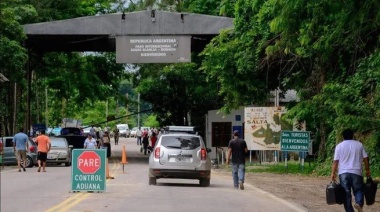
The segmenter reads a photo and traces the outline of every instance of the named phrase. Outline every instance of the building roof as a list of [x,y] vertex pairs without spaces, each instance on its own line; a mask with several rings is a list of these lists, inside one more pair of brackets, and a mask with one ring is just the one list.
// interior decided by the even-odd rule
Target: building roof
[[229,28],[233,28],[233,19],[225,17],[188,13],[183,13],[159,11],[138,11],[124,14],[125,20],[122,20],[122,13],[109,14],[76,18],[64,20],[23,25],[24,30],[27,35],[27,47],[37,51],[115,51],[115,37],[127,35],[192,35],[192,50],[197,51],[198,45],[202,48],[209,42],[212,37],[219,34],[220,30]]

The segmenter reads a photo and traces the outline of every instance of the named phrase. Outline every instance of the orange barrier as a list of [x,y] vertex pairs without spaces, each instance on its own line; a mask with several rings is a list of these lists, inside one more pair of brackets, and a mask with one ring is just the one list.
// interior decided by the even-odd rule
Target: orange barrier
[[110,176],[109,170],[108,157],[106,160],[106,179],[114,179],[114,177]]
[[126,149],[125,145],[123,145],[122,154],[122,161],[119,163],[126,164],[128,163],[127,158]]
[[125,145],[123,145],[122,154],[122,159],[120,163],[123,164],[123,173],[125,173],[124,168],[124,164],[127,164],[128,163],[127,158],[126,149]]

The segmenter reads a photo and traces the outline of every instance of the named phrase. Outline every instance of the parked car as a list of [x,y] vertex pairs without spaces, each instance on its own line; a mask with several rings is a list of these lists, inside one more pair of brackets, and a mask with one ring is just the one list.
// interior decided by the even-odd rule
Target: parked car
[[83,135],[86,136],[90,133],[91,127],[87,127],[83,128]]
[[87,136],[82,135],[81,130],[80,128],[76,127],[64,127],[66,128],[62,128],[59,136],[55,136],[57,137],[66,139],[68,143],[68,145],[72,145],[72,148],[75,149],[83,149],[84,147],[84,142],[87,137]]
[[119,124],[115,126],[119,129],[119,137],[130,137],[130,132],[128,124]]
[[63,128],[58,127],[57,128],[53,128],[49,134],[47,135],[52,136],[59,136],[61,133],[61,129]]
[[211,171],[211,161],[208,154],[212,150],[207,148],[201,136],[195,134],[181,133],[170,133],[161,135],[156,144],[149,158],[149,185],[156,185],[157,179],[164,178],[198,179],[201,186],[206,187],[210,185]]
[[72,161],[71,154],[73,146],[68,144],[67,140],[65,138],[59,137],[52,137],[50,138],[51,144],[51,148],[47,156],[47,161],[45,161],[49,164],[65,164],[65,166],[70,166]]
[[[3,163],[6,165],[13,165],[17,164],[17,160],[15,152],[13,146],[13,137],[7,136],[9,137],[1,137],[1,138],[3,142],[3,153],[4,151],[3,159]],[[32,167],[37,164],[37,146],[33,140],[29,139],[28,144],[29,148],[27,152],[26,167]]]
[[136,133],[138,129],[138,127],[133,127],[131,131],[130,132],[130,137],[132,137],[136,138]]

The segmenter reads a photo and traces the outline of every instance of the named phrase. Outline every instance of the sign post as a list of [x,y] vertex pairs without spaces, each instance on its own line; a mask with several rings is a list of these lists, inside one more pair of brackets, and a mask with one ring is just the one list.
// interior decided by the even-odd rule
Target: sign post
[[91,191],[102,192],[106,190],[106,150],[102,149],[95,149],[91,150],[81,149],[73,149],[72,152],[72,163],[71,186],[71,191]]
[[[281,142],[281,151],[290,152],[288,151],[300,152],[302,170],[303,172],[304,160],[304,152],[308,152],[309,150],[310,136],[310,132],[308,131],[281,131],[280,144]],[[285,159],[286,168],[287,166],[287,159]]]

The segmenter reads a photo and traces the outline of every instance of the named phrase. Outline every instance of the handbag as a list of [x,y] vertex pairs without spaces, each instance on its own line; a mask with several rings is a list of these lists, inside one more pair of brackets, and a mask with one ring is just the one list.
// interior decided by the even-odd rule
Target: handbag
[[344,189],[341,184],[336,181],[331,181],[326,187],[326,201],[328,205],[338,204],[342,204],[344,203],[346,194]]
[[371,205],[374,204],[377,190],[377,183],[373,181],[371,177],[367,177],[367,179],[365,185],[364,194],[366,202],[367,205]]

